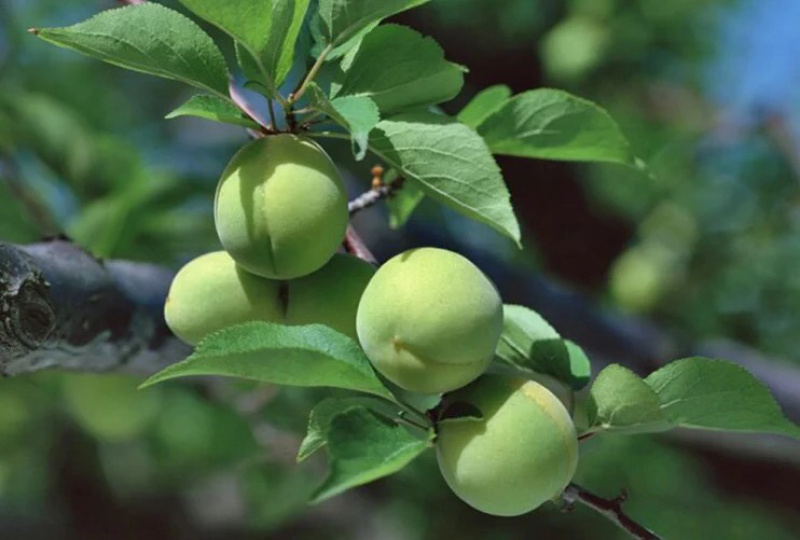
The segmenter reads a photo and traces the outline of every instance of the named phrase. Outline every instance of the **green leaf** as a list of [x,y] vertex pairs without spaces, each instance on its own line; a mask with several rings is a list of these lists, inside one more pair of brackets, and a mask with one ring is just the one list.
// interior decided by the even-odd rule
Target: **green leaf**
[[519,226],[510,203],[510,197],[499,169],[484,142],[474,131],[448,117],[427,112],[416,112],[398,115],[379,122],[370,140],[370,148],[388,163],[399,170],[408,182],[413,182],[432,198],[476,220],[486,224],[520,244]]
[[609,431],[637,433],[665,431],[673,426],[662,412],[658,395],[639,377],[628,369],[616,364],[608,366],[599,373],[590,390],[590,394],[596,406],[596,418],[593,423],[595,427]]
[[365,392],[392,400],[392,395],[378,379],[362,350],[353,340],[323,325],[289,326],[263,322],[250,322],[225,329],[206,337],[186,360],[172,365],[147,379],[141,386],[145,387],[174,378],[195,375],[217,375],[237,377],[284,385],[301,386],[337,387]]
[[336,47],[350,40],[365,29],[376,24],[385,18],[428,2],[430,0],[319,0],[319,13],[322,24],[321,33],[325,46]]
[[158,4],[149,2],[143,4],[130,6],[104,11],[87,20],[69,27],[33,29],[33,33],[46,41],[92,56],[121,67],[179,81],[202,88],[227,98],[228,73],[223,56],[213,41],[199,26],[183,15]]
[[371,410],[388,418],[398,415],[399,409],[384,401],[368,397],[349,397],[347,398],[328,398],[321,401],[313,408],[309,416],[307,433],[300,446],[297,457],[298,462],[302,461],[327,444],[326,435],[331,422],[335,416],[355,407],[361,407]]
[[350,133],[353,144],[353,152],[357,160],[363,159],[367,150],[370,133],[380,120],[378,108],[370,98],[363,96],[355,96],[339,97],[329,101],[320,87],[314,83],[310,83],[307,90],[308,99],[311,107],[326,114],[335,122],[346,129]]
[[194,116],[219,122],[237,125],[259,130],[259,125],[254,121],[245,115],[243,111],[229,101],[223,99],[216,96],[202,95],[196,95],[168,114],[165,118],[170,119],[182,116]]
[[664,414],[673,422],[683,427],[694,428],[776,433],[800,438],[800,427],[787,420],[767,387],[741,366],[727,361],[696,357],[673,361],[650,375],[645,379],[659,397]]
[[461,67],[446,60],[442,49],[434,40],[406,27],[397,25],[383,25],[376,28],[364,37],[353,58],[348,60],[344,79],[337,96],[353,95],[370,97],[383,113],[439,103],[450,100],[458,94],[463,84],[463,71]]
[[288,74],[293,62],[295,46],[310,0],[227,0],[223,2],[216,0],[179,0],[192,12],[223,30],[238,42],[251,55],[248,60],[238,51],[242,67],[252,76],[248,62],[252,60],[263,79],[262,81],[274,95],[278,93],[278,88]]
[[553,376],[578,390],[588,383],[591,373],[591,365],[589,359],[580,347],[571,341],[562,339],[547,321],[534,311],[524,306],[504,305],[504,329],[497,347],[496,354],[499,358],[511,364]]
[[405,428],[363,407],[357,407],[335,416],[331,422],[327,437],[330,460],[330,471],[328,476],[316,492],[311,502],[316,504],[353,487],[365,484],[399,471],[429,447],[433,436],[432,429],[425,440],[412,434]]
[[549,89],[539,89],[526,92],[513,97],[481,123],[478,130],[494,153],[522,157],[560,160],[608,162],[636,166],[636,161],[627,140],[609,114],[595,104],[561,91]]
[[502,85],[496,85],[487,88],[478,93],[461,111],[458,115],[458,120],[471,128],[476,129],[489,116],[501,108],[510,98],[512,93],[509,87]]

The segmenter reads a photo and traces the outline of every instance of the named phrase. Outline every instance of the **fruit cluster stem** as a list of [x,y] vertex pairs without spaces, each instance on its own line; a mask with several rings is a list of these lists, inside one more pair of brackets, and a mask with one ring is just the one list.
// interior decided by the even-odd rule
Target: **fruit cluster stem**
[[562,498],[566,505],[566,510],[571,509],[576,502],[580,503],[599,513],[625,531],[633,538],[641,540],[662,540],[659,536],[634,520],[624,512],[622,506],[628,495],[624,492],[614,499],[605,499],[588,491],[584,488],[574,483],[570,483],[562,494]]

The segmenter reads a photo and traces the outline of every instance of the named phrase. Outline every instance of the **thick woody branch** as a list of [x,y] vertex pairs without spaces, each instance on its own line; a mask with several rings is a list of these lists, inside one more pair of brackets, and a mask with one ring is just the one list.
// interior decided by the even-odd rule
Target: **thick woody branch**
[[634,520],[624,512],[622,506],[628,495],[624,492],[614,499],[606,499],[593,494],[575,483],[570,483],[562,494],[562,498],[566,505],[566,510],[571,509],[576,502],[588,507],[599,513],[625,531],[633,538],[641,540],[660,540],[660,537]]
[[50,368],[87,371],[119,370],[151,373],[186,356],[190,350],[171,335],[164,322],[163,307],[173,273],[158,266],[125,261],[100,261],[72,243],[64,240],[56,240],[24,247],[0,243],[0,374],[8,376]]

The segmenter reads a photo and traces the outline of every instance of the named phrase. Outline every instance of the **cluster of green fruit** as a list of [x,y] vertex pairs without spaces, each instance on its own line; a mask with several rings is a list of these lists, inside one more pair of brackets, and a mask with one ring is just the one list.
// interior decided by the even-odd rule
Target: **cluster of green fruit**
[[[520,515],[559,495],[576,471],[578,448],[576,431],[569,412],[571,393],[560,395],[557,383],[487,373],[503,329],[503,303],[493,283],[468,259],[447,250],[427,248],[409,250],[389,260],[378,269],[354,257],[335,253],[344,238],[348,218],[346,197],[340,177],[329,157],[314,143],[293,135],[278,135],[252,141],[235,156],[223,174],[216,194],[214,218],[224,251],[204,255],[187,264],[174,278],[165,309],[167,323],[177,336],[193,345],[211,332],[245,321],[260,320],[290,324],[322,323],[357,340],[375,368],[388,381],[408,391],[423,394],[445,394],[436,424],[438,464],[447,483],[458,496],[478,510],[497,515]],[[460,404],[480,413],[460,417],[452,413]]]

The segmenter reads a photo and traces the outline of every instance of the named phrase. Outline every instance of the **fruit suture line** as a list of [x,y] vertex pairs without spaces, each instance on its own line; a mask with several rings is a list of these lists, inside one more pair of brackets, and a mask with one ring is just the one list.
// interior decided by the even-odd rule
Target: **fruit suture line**
[[623,510],[622,505],[627,498],[627,493],[623,491],[619,496],[613,499],[605,499],[594,494],[574,483],[570,483],[563,492],[562,499],[565,503],[564,511],[571,511],[576,502],[584,505],[599,513],[627,532],[631,537],[641,540],[662,540],[659,536],[641,525],[628,516]]

